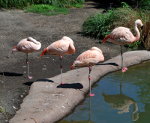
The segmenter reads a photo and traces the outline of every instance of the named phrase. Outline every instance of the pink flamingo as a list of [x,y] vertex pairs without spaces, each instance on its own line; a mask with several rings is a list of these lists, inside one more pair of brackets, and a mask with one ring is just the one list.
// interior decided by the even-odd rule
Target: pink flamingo
[[90,74],[92,70],[92,66],[100,62],[104,61],[104,57],[102,52],[99,48],[95,47],[92,47],[92,48],[84,52],[77,57],[77,59],[76,59],[71,67],[72,69],[76,67],[88,67],[89,69],[89,76],[88,74],[89,84],[90,92],[89,96],[94,96],[93,92],[92,94],[91,91],[91,81],[90,81],[91,79]]
[[66,36],[63,36],[62,39],[59,40],[54,42],[48,46],[48,47],[44,49],[40,56],[42,56],[46,54],[55,55],[59,56],[60,58],[60,65],[61,79],[61,84],[65,84],[62,82],[62,69],[63,71],[62,60],[64,55],[70,55],[75,53],[75,49],[73,40],[70,38]]
[[13,47],[12,52],[16,52],[17,51],[21,52],[26,53],[26,58],[27,70],[27,74],[29,79],[32,79],[32,76],[29,75],[30,71],[29,73],[29,64],[28,53],[32,53],[32,52],[40,50],[41,46],[41,43],[37,41],[31,37],[27,37],[29,38],[22,39],[17,45]]
[[140,38],[140,33],[138,29],[138,26],[143,27],[143,24],[141,20],[139,19],[138,18],[135,22],[134,29],[135,27],[136,36],[133,35],[129,28],[123,27],[118,27],[113,30],[110,34],[105,37],[102,41],[104,44],[108,39],[108,41],[113,43],[116,44],[120,45],[121,49],[121,55],[122,63],[121,61],[122,72],[126,72],[127,68],[128,67],[123,67],[123,62],[122,49],[122,45],[129,44],[130,44],[139,40]]

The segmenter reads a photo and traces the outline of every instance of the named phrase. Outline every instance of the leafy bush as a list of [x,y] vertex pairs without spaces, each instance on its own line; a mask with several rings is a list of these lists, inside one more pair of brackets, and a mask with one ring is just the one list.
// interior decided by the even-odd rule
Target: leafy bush
[[[125,3],[122,3],[122,5],[123,7],[115,9],[110,10],[107,12],[103,14],[99,13],[94,15],[94,16],[89,17],[83,24],[82,29],[83,35],[92,37],[100,39],[101,38],[103,38],[112,31],[115,27],[122,26],[130,28],[134,33],[134,23],[136,19],[141,19],[143,23],[150,21],[150,16],[149,11],[135,10],[133,9]],[[139,45],[139,41],[138,43],[136,42],[137,43],[128,46],[132,47],[137,46]]]
[[141,0],[140,3],[140,8],[148,10],[150,10],[150,0]]
[[83,0],[0,0],[0,8],[20,8],[25,7],[29,5],[36,4],[47,4],[55,6],[64,7],[69,7],[73,6],[77,4],[81,4],[85,1]]

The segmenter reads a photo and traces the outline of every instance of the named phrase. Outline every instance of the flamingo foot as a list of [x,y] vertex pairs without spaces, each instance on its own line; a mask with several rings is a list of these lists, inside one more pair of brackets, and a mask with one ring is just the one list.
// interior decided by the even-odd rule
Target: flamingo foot
[[91,97],[96,95],[92,93],[91,93],[88,95]]
[[122,72],[125,72],[129,69],[127,67],[123,67],[122,70]]
[[28,79],[32,79],[33,77],[32,76],[28,76]]

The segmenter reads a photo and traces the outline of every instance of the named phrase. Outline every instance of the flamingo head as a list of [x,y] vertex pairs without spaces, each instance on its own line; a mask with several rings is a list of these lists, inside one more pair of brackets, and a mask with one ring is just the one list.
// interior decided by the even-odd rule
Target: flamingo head
[[72,43],[73,44],[75,43],[73,41],[70,37],[64,36],[61,38],[65,41],[68,41]]
[[75,65],[73,63],[70,67],[71,71],[73,69],[75,69]]
[[17,46],[13,46],[12,51],[12,53],[18,51]]
[[139,19],[138,18],[135,22],[135,25],[137,25],[141,27],[142,28],[143,28],[143,24],[141,20]]
[[47,48],[45,48],[40,55],[41,56],[46,55],[47,51]]
[[102,52],[102,50],[97,47],[92,47],[91,50],[95,50],[100,52],[101,54]]

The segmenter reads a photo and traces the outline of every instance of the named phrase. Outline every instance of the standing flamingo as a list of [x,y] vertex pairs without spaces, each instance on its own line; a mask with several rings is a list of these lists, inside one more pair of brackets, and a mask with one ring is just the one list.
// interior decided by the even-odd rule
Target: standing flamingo
[[21,52],[26,53],[26,57],[27,71],[27,75],[29,79],[32,79],[32,76],[29,75],[30,71],[29,73],[29,64],[28,53],[32,53],[32,52],[40,50],[41,46],[41,43],[37,41],[31,37],[27,37],[29,38],[22,39],[17,45],[13,47],[12,52],[18,51]]
[[64,55],[69,55],[70,53],[70,55],[75,53],[75,49],[73,40],[70,38],[66,36],[63,36],[62,39],[59,40],[54,42],[48,46],[48,47],[44,49],[40,56],[42,56],[46,54],[55,55],[59,56],[60,58],[60,65],[61,79],[61,84],[63,84],[62,79],[62,69],[63,71],[62,60]]
[[90,74],[92,70],[92,66],[100,62],[104,61],[104,57],[102,52],[99,48],[95,47],[92,47],[92,48],[84,52],[77,57],[77,59],[76,59],[71,67],[72,69],[76,67],[88,67],[89,69],[89,76],[88,74],[89,84],[90,92],[89,96],[93,96],[95,95],[91,93],[91,81],[90,81],[91,79]]
[[141,27],[143,27],[143,24],[141,20],[139,19],[138,18],[135,22],[134,29],[135,27],[136,36],[133,35],[129,28],[123,27],[118,27],[114,29],[111,33],[104,38],[102,42],[105,43],[108,39],[108,41],[113,43],[116,44],[120,45],[121,49],[121,55],[122,63],[121,61],[122,72],[126,72],[127,68],[128,67],[123,67],[123,62],[122,49],[122,45],[129,44],[130,44],[139,40],[140,38],[140,33],[138,29],[138,25]]

